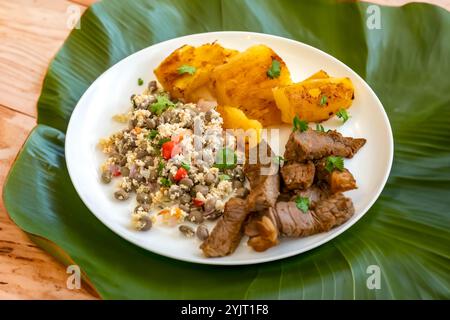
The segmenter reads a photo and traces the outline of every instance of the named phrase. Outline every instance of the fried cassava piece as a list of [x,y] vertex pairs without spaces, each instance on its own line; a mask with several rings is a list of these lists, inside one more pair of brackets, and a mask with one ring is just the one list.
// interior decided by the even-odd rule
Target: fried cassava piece
[[255,45],[242,52],[225,48],[217,43],[212,43],[194,47],[186,44],[173,52],[153,71],[163,87],[173,98],[196,103],[200,100],[215,101],[220,105],[236,108],[242,111],[247,118],[258,121],[265,127],[282,123],[291,123],[296,114],[304,121],[317,122],[327,120],[340,110],[350,107],[354,97],[354,88],[350,79],[330,77],[325,71],[320,70],[303,81],[293,84],[291,78],[289,69],[283,60],[270,48],[264,45]]
[[[228,129],[236,129],[236,130],[242,129],[247,135],[250,140],[250,145],[252,146],[260,141],[260,137],[262,128],[262,124],[258,120],[250,119],[246,116],[244,112],[238,108],[225,106],[218,106],[216,110],[220,113],[223,119],[223,128]],[[239,135],[238,130],[236,133],[238,137]]]
[[325,71],[321,70],[304,81],[282,87],[273,88],[273,93],[277,106],[281,112],[282,121],[286,123],[292,123],[292,119],[297,115],[303,120],[310,122],[320,122],[328,119],[341,109],[345,109],[351,106],[354,96],[354,88],[350,78],[339,78],[329,77]]
[[185,45],[177,49],[168,56],[154,71],[157,78],[165,90],[169,92],[172,97],[178,99],[182,99],[186,102],[197,102],[200,98],[208,100],[214,99],[209,87],[211,71],[214,67],[225,63],[232,57],[239,53],[238,51],[224,48],[216,42],[195,47],[189,45]]
[[214,68],[211,76],[212,84],[217,101],[219,105],[225,105],[235,107],[241,109],[249,118],[257,120],[264,126],[272,125],[281,123],[281,115],[276,106],[272,90],[273,88],[287,85],[291,83],[290,73],[284,61],[270,48],[264,45],[255,45],[229,59],[227,63]]

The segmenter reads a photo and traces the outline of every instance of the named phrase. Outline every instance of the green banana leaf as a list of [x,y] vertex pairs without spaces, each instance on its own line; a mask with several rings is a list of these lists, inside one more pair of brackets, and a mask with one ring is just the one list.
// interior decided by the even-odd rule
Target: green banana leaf
[[[32,132],[9,175],[4,191],[5,205],[13,220],[25,231],[53,242],[78,264],[102,298],[124,298],[179,299],[189,298],[250,299],[408,299],[450,299],[450,94],[450,14],[441,8],[423,4],[411,4],[400,8],[380,7],[381,29],[370,30],[366,25],[369,4],[325,1],[265,0],[157,0],[137,1],[105,0],[89,8],[81,19],[81,29],[73,31],[50,66],[38,104],[38,125]],[[181,262],[150,253],[133,245],[114,234],[91,214],[77,195],[68,175],[64,155],[64,134],[72,111],[82,94],[97,77],[116,62],[138,50],[167,39],[188,34],[220,30],[245,30],[273,34],[301,41],[326,51],[350,66],[366,80],[382,101],[392,125],[395,142],[394,164],[387,185],[377,202],[360,221],[342,235],[320,247],[295,257],[260,265],[231,267],[207,266]],[[367,285],[371,265],[380,266],[381,289],[369,289]],[[47,242],[38,242],[54,254],[60,255]]]

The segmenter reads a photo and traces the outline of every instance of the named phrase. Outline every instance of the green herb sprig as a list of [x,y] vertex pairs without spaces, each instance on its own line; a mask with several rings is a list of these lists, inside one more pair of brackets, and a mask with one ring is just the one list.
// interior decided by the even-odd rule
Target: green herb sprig
[[285,158],[282,156],[275,156],[274,159],[275,164],[281,165],[280,164],[285,161]]
[[191,167],[190,166],[188,163],[182,162],[181,165],[181,167],[185,169],[187,171],[189,171]]
[[195,74],[196,70],[196,67],[188,65],[181,65],[177,70],[177,71],[179,74],[183,74],[187,73],[191,75]]
[[324,125],[318,124],[316,124],[316,131],[319,132],[325,132],[325,130],[323,126]]
[[332,171],[336,169],[340,171],[343,171],[344,169],[344,161],[342,157],[336,156],[330,156],[326,158],[326,163],[325,168],[327,171],[331,173]]
[[280,76],[281,72],[281,65],[279,61],[274,59],[272,62],[270,67],[267,72],[267,76],[272,79],[277,78]]
[[162,177],[160,179],[160,184],[165,187],[169,187],[173,184],[172,183],[168,178]]
[[175,104],[165,95],[160,95],[158,96],[157,97],[157,101],[151,104],[150,107],[149,106],[151,112],[157,114],[158,116],[162,114],[166,109],[171,107],[175,107]]
[[310,203],[310,202],[309,198],[305,197],[298,196],[295,200],[296,206],[296,207],[304,213],[307,213],[309,209]]
[[222,170],[235,168],[237,164],[237,155],[232,149],[226,148],[219,150],[216,156],[216,160],[214,166]]
[[298,131],[303,132],[307,130],[308,130],[308,122],[301,120],[296,114],[293,120],[293,131]]
[[219,180],[222,181],[231,180],[231,177],[229,175],[225,174],[220,174],[219,176]]
[[158,130],[154,129],[152,130],[151,130],[147,136],[147,139],[152,140],[158,135]]
[[344,124],[350,117],[350,116],[347,111],[348,110],[346,110],[342,108],[336,113],[337,118],[343,119],[342,120]]

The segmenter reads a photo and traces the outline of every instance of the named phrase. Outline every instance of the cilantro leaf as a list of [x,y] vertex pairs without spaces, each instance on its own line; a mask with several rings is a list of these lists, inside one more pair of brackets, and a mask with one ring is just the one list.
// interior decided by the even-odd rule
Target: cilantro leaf
[[344,124],[350,117],[346,110],[342,108],[336,113],[336,115],[337,117],[342,119],[343,121]]
[[157,171],[159,177],[161,175],[163,170],[165,166],[165,165],[164,161],[160,160],[158,164]]
[[147,139],[150,139],[151,140],[155,138],[158,134],[158,130],[154,129],[150,131],[147,137]]
[[161,95],[157,96],[157,101],[150,105],[150,110],[151,112],[156,114],[159,115],[163,112],[168,108],[171,107],[175,107],[175,104],[165,95]]
[[144,82],[143,79],[140,78],[139,77],[137,82],[139,86],[143,85]]
[[220,169],[230,169],[235,167],[237,163],[237,156],[235,152],[231,149],[227,148],[224,148],[219,151],[216,155],[216,157],[214,167],[216,167]]
[[279,165],[282,164],[280,163],[285,161],[284,157],[280,156],[275,156],[274,158],[274,162]]
[[192,75],[196,72],[196,68],[194,66],[186,65],[181,65],[177,70],[179,74],[183,74],[187,73],[191,75]]
[[306,121],[300,120],[300,118],[296,115],[293,120],[293,131],[298,131],[303,132],[307,130],[308,128],[308,124]]
[[229,180],[232,178],[228,175],[224,174],[220,174],[219,176],[219,180],[223,181],[224,180]]
[[335,169],[342,171],[344,170],[344,161],[342,157],[336,156],[329,156],[328,158],[327,156],[325,168],[330,173]]
[[162,177],[160,179],[160,184],[165,187],[169,187],[173,184],[172,183],[168,178]]
[[327,96],[325,95],[323,95],[320,100],[320,105],[322,106],[326,104],[327,102]]
[[310,202],[309,198],[305,197],[298,196],[295,200],[296,204],[296,207],[304,213],[307,213],[309,209]]
[[267,76],[272,79],[277,78],[280,76],[281,72],[280,66],[280,62],[279,61],[274,59],[275,60],[272,60],[271,66],[267,72]]
[[316,131],[321,132],[325,132],[325,131],[324,127],[320,124],[316,124]]
[[188,171],[190,170],[190,165],[188,163],[182,162],[181,165],[181,167]]
[[164,143],[171,141],[171,139],[166,137],[167,138],[162,138],[159,140],[157,144],[160,149]]

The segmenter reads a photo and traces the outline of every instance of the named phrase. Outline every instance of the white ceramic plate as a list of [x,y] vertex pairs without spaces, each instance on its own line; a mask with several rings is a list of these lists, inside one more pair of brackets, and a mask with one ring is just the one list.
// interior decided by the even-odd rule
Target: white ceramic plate
[[[316,247],[336,237],[360,219],[375,202],[383,188],[390,172],[393,156],[393,140],[389,121],[381,103],[375,94],[362,78],[341,62],[320,50],[296,41],[269,35],[245,32],[214,32],[187,36],[163,42],[144,49],[124,59],[102,74],[89,88],[82,97],[73,111],[67,131],[65,147],[67,166],[73,183],[81,198],[93,214],[109,228],[125,239],[145,249],[166,256],[185,261],[208,264],[231,265],[252,264],[275,260],[299,254]],[[196,239],[186,239],[176,228],[162,227],[155,227],[149,232],[134,231],[130,226],[130,214],[136,203],[134,198],[124,202],[119,202],[113,198],[113,184],[105,185],[100,182],[99,166],[106,159],[97,146],[99,139],[122,129],[124,125],[111,120],[113,115],[127,111],[130,107],[129,100],[131,94],[141,92],[144,86],[137,86],[137,79],[142,78],[146,83],[154,78],[153,69],[171,52],[184,44],[199,45],[217,40],[222,46],[244,51],[250,45],[264,44],[274,49],[288,65],[294,81],[299,81],[321,69],[326,70],[330,75],[350,78],[355,86],[355,99],[349,111],[351,118],[343,125],[335,117],[322,124],[326,128],[336,128],[344,135],[366,138],[368,142],[356,155],[353,159],[344,161],[346,166],[356,178],[359,188],[345,194],[353,199],[356,212],[354,216],[344,224],[328,232],[300,239],[283,239],[279,245],[261,253],[254,252],[243,240],[235,253],[227,257],[210,259],[203,257],[199,248],[200,242]],[[286,138],[290,129],[284,128],[282,136]],[[286,141],[279,141],[282,146]]]

